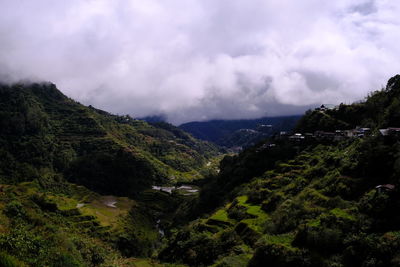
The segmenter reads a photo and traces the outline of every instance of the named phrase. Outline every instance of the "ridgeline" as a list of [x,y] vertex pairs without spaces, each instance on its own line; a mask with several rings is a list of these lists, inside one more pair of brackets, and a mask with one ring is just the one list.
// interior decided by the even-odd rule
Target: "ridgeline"
[[[218,159],[218,149],[209,143],[199,141],[180,129],[163,122],[149,124],[126,116],[116,116],[92,107],[86,107],[64,96],[51,84],[1,86],[0,91],[0,179],[1,183],[0,194],[0,266],[175,266],[181,264],[191,266],[275,266],[279,267],[400,266],[400,178],[400,75],[389,79],[387,87],[370,94],[365,100],[349,105],[342,104],[333,108],[310,110],[300,119],[291,136],[274,135],[235,155],[226,155],[221,161],[217,172],[212,166]],[[200,189],[200,194],[182,191],[181,182],[190,182]],[[175,187],[161,187],[167,185],[179,185]]]
[[[310,266],[400,266],[400,216],[397,211],[400,207],[400,197],[398,189],[400,185],[400,119],[400,75],[389,80],[386,88],[372,93],[363,101],[350,105],[341,105],[332,109],[318,109],[308,111],[298,124],[294,131],[298,135],[271,138],[235,156],[226,156],[220,164],[221,171],[204,186],[195,210],[203,215],[196,214],[193,221],[183,229],[171,235],[168,245],[159,255],[162,260],[183,263],[193,266],[280,266],[288,267]],[[357,133],[360,128],[369,130],[365,134],[343,135],[346,130]]]
[[149,123],[126,116],[113,115],[104,111],[82,105],[64,95],[52,84],[28,84],[0,85],[0,211],[0,266],[21,266],[25,264],[35,266],[96,266],[103,263],[109,266],[120,266],[114,262],[124,262],[124,256],[151,256],[160,239],[155,220],[168,212],[168,208],[159,213],[154,202],[159,206],[167,200],[169,209],[183,200],[178,196],[171,197],[151,189],[153,185],[168,185],[196,180],[212,171],[209,162],[219,153],[216,147],[210,143],[197,140],[181,130],[167,123]]

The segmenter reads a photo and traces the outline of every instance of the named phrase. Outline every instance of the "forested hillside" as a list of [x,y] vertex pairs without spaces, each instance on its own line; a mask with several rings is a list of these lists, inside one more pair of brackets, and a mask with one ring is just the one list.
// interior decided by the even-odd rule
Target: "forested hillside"
[[57,180],[61,176],[72,182],[84,185],[99,192],[121,195],[131,195],[157,183],[173,183],[177,181],[199,177],[199,169],[207,163],[209,158],[217,154],[217,149],[209,143],[198,141],[180,129],[166,123],[151,124],[126,116],[118,116],[90,107],[84,106],[66,97],[51,84],[21,85],[11,86],[4,85],[0,87],[0,152],[2,160],[0,164],[0,180],[4,182],[19,182],[37,180],[44,184]]
[[[86,107],[66,97],[50,84],[2,86],[0,92],[1,157],[0,166],[0,266],[238,266],[331,267],[400,266],[400,196],[399,192],[400,182],[400,75],[389,80],[386,88],[372,93],[363,101],[330,109],[309,110],[299,121],[293,135],[276,135],[236,155],[227,155],[221,160],[218,171],[211,171],[218,157],[217,149],[208,143],[198,141],[180,129],[163,122],[146,123],[127,116],[116,116],[92,107]],[[179,182],[192,180],[190,187]]]
[[144,266],[162,266],[150,260],[140,260],[129,257],[150,257],[162,243],[157,220],[172,211],[180,203],[194,196],[176,193],[172,196],[152,189],[152,185],[171,185],[178,182],[196,180],[208,171],[207,163],[219,153],[213,145],[196,139],[179,129],[166,123],[151,124],[125,116],[118,116],[90,107],[84,106],[62,94],[53,84],[14,84],[16,85],[0,85],[0,266]]
[[[313,134],[310,138],[294,139],[283,137],[269,140],[236,156],[226,157],[221,163],[221,172],[205,186],[199,199],[196,211],[201,210],[207,214],[193,221],[185,228],[173,234],[168,245],[160,254],[160,258],[172,262],[181,262],[194,266],[343,266],[400,266],[400,217],[397,211],[400,207],[399,185],[400,137],[394,129],[400,126],[397,106],[400,99],[400,75],[389,79],[387,87],[370,95],[363,101],[350,105],[340,105],[337,109],[309,111],[300,121],[296,131],[300,132],[341,131],[358,126],[371,128],[369,135],[325,139]],[[390,134],[382,135],[379,129],[391,127]]]

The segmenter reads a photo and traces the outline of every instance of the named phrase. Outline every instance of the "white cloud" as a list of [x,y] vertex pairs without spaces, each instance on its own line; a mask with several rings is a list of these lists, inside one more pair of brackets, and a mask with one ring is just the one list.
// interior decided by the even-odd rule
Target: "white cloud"
[[173,123],[179,123],[192,120],[219,118],[247,118],[268,115],[294,114],[303,111],[305,107],[323,103],[351,102],[362,98],[371,90],[379,89],[389,77],[400,71],[400,16],[400,3],[388,0],[340,0],[334,1],[312,0],[297,1],[281,0],[171,0],[167,1],[157,0],[66,0],[62,1],[42,0],[0,0],[0,76],[12,79],[31,79],[53,81],[66,94],[83,102],[117,113],[138,116],[165,113]]

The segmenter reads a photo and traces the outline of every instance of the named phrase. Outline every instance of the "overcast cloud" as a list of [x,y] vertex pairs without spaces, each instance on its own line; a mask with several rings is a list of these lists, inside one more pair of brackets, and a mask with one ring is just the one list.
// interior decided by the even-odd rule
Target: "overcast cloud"
[[219,118],[248,118],[301,113],[308,107],[323,103],[347,103],[364,98],[368,92],[381,88],[389,78],[400,71],[400,1],[391,0],[223,0],[0,0],[0,78],[11,80],[27,79],[53,81],[65,94],[82,102],[119,114],[129,114],[135,117],[164,113],[172,123]]

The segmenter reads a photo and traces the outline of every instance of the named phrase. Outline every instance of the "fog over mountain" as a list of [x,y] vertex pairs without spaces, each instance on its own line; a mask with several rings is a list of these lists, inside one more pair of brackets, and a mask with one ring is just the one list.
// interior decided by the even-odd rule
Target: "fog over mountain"
[[66,94],[82,102],[116,113],[142,117],[155,114],[166,114],[170,122],[179,123],[195,120],[252,118],[266,116],[294,114],[321,103],[348,103],[363,97],[370,91],[381,87],[387,79],[400,70],[400,2],[391,0],[338,0],[334,1],[312,0],[295,1],[283,0],[148,0],[144,1],[126,0],[0,0],[0,79],[7,81],[52,81]]

